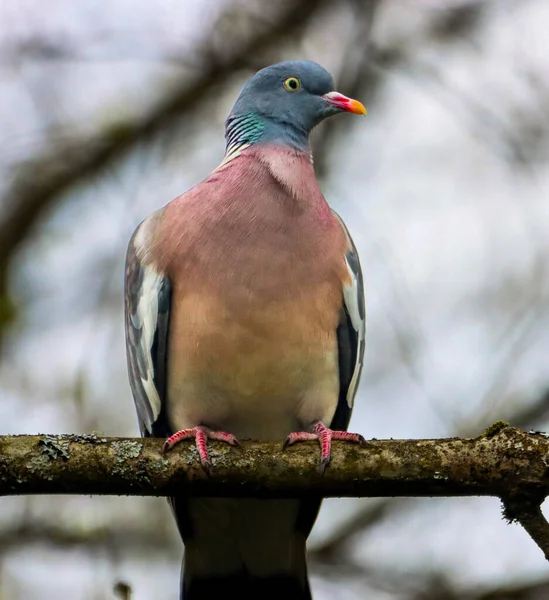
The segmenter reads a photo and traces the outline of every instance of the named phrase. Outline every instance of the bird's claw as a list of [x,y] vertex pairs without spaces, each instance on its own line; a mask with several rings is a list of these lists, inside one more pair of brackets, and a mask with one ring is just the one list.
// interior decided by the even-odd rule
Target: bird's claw
[[212,465],[207,448],[207,439],[224,442],[232,446],[236,446],[241,445],[234,435],[226,432],[218,431],[214,431],[204,426],[196,426],[198,427],[180,430],[168,438],[164,443],[162,450],[164,453],[169,451],[180,442],[185,440],[194,439],[203,469],[209,474],[211,471]]
[[362,445],[366,442],[362,435],[345,431],[338,431],[332,430],[325,426],[321,421],[314,423],[313,429],[314,433],[306,432],[293,432],[288,435],[283,444],[283,449],[289,446],[299,442],[314,440],[318,440],[321,447],[321,459],[319,469],[320,473],[323,474],[331,459],[331,444],[332,440],[339,440]]

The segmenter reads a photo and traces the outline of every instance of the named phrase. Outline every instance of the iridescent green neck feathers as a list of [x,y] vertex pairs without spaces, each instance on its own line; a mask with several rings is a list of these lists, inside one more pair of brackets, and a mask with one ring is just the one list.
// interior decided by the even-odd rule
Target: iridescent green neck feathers
[[251,144],[258,142],[261,138],[265,128],[262,119],[257,115],[253,113],[231,116],[227,119],[226,126],[226,155],[231,155],[245,147]]
[[265,117],[254,112],[249,112],[242,114],[232,114],[226,121],[226,156],[231,155],[252,144],[275,144],[288,146],[298,150],[308,150],[308,132],[290,123]]

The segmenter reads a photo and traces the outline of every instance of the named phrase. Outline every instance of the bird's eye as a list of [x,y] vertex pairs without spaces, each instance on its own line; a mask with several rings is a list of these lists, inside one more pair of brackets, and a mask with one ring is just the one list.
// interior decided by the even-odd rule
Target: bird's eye
[[285,89],[291,92],[294,92],[300,89],[301,85],[301,84],[298,78],[294,77],[289,77],[284,81],[284,85]]

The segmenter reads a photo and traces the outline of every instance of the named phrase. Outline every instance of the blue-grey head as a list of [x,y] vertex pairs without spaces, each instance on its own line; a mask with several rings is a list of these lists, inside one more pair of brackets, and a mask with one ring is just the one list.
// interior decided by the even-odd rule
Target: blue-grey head
[[349,112],[359,114],[366,114],[366,110],[361,103],[334,91],[333,78],[325,69],[316,63],[304,60],[295,60],[278,63],[260,70],[248,80],[237,100],[226,122],[227,151],[230,152],[244,145],[256,143],[276,143],[288,145],[297,149],[307,149],[309,133],[316,125],[326,118],[341,112]]

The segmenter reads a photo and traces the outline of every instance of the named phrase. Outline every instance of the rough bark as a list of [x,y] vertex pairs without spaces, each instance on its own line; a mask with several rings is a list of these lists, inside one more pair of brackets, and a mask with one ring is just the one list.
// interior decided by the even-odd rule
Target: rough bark
[[192,444],[184,442],[168,454],[161,454],[162,441],[157,439],[116,439],[94,435],[30,436],[0,436],[0,495],[37,494],[80,494],[166,496],[178,492],[196,496],[283,497],[318,495],[327,497],[432,496],[496,496],[521,502],[525,497],[537,504],[549,493],[549,440],[542,434],[527,433],[503,424],[495,425],[476,439],[386,440],[370,440],[360,447],[339,442],[334,443],[331,463],[323,476],[318,472],[319,450],[315,443],[303,443],[282,451],[279,443],[243,442],[241,447],[234,448],[218,442],[208,442],[214,467],[210,476],[204,472],[197,460],[197,454]]
[[181,493],[193,496],[242,497],[289,497],[320,496],[324,497],[435,496],[495,496],[503,499],[505,519],[520,523],[549,560],[549,526],[539,507],[549,492],[549,436],[538,432],[524,432],[499,421],[475,439],[460,438],[419,440],[370,440],[359,446],[336,442],[333,447],[331,463],[323,475],[319,471],[319,450],[316,444],[299,444],[284,451],[275,443],[244,442],[237,448],[217,442],[209,442],[214,468],[207,473],[201,467],[193,444],[183,443],[166,455],[161,452],[163,440],[110,438],[95,435],[78,435],[0,436],[0,495],[43,494],[75,494],[165,496]]

